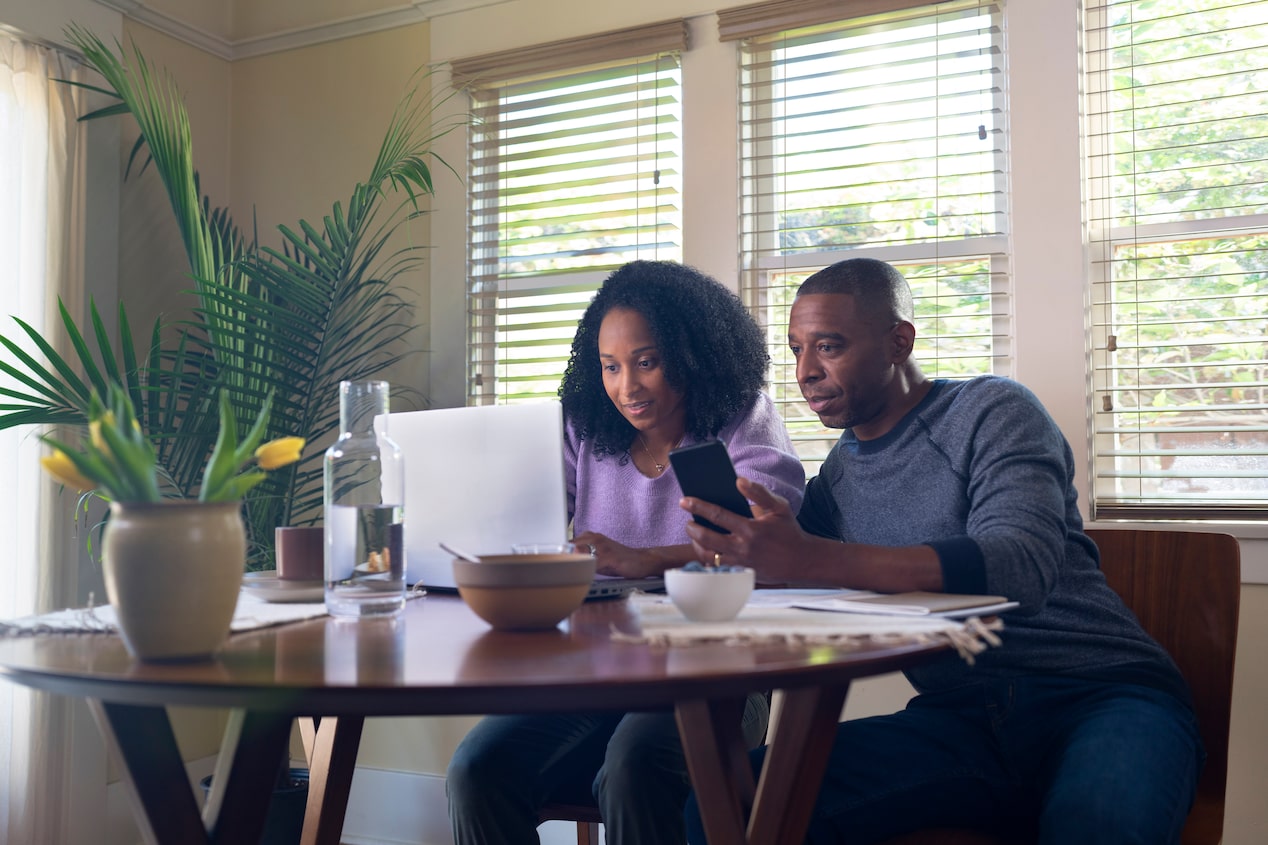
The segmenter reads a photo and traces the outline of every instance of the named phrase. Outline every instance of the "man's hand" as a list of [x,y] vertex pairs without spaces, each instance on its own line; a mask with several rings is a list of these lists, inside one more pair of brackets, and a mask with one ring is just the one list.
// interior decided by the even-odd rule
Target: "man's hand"
[[799,579],[797,561],[805,559],[805,547],[812,539],[801,530],[787,501],[754,481],[742,477],[737,480],[737,489],[751,502],[754,518],[748,519],[714,504],[690,497],[683,498],[680,503],[684,509],[728,530],[731,534],[721,534],[694,522],[688,523],[687,530],[701,562],[709,566],[719,554],[723,564],[749,566],[755,569],[760,580],[771,582],[791,582]]
[[727,536],[690,522],[686,528],[700,561],[709,565],[718,554],[722,564],[754,567],[759,579],[768,583],[828,585],[893,593],[911,590],[943,591],[941,566],[937,553],[928,545],[897,547],[851,544],[804,533],[786,501],[752,480],[739,478],[736,488],[752,502],[754,518],[744,518],[716,505],[693,498],[681,499],[681,507],[732,532]]

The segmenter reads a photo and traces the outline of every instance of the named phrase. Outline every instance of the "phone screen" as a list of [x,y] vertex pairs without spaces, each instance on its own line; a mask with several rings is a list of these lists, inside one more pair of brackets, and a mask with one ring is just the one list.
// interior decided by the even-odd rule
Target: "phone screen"
[[[725,445],[718,439],[673,450],[668,454],[683,495],[719,505],[737,514],[751,518],[752,512],[747,501],[736,487],[736,474]],[[693,516],[696,522],[720,533],[729,533],[727,530],[699,516]]]

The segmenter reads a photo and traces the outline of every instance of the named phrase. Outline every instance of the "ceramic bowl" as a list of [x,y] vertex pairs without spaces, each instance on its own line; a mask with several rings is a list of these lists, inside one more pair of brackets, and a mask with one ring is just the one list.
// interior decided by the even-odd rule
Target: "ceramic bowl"
[[595,560],[589,554],[516,554],[483,556],[479,562],[457,559],[453,561],[454,578],[460,595],[474,613],[497,630],[543,630],[555,627],[584,601],[595,574]]
[[752,592],[755,582],[755,571],[750,568],[715,570],[692,570],[679,568],[667,570],[665,574],[665,585],[671,601],[688,620],[702,622],[720,622],[732,620],[744,605]]

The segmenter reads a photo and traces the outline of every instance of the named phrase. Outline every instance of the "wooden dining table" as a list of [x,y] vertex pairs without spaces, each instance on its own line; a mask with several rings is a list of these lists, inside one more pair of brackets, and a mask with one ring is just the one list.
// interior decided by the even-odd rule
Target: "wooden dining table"
[[[121,766],[142,834],[149,843],[239,843],[260,841],[274,780],[297,718],[309,758],[310,778],[302,841],[307,845],[338,845],[364,720],[371,717],[658,709],[674,711],[706,832],[714,843],[800,843],[803,839],[850,681],[938,659],[949,646],[943,642],[804,644],[799,643],[656,645],[613,638],[612,632],[639,633],[639,617],[628,600],[587,602],[554,631],[494,632],[455,596],[432,595],[410,601],[395,619],[348,620],[325,617],[233,635],[213,660],[184,663],[137,663],[114,634],[44,634],[0,639],[0,674],[18,684],[87,700],[102,733]],[[206,803],[201,810],[188,781],[166,709],[170,705],[229,709],[230,718]],[[782,696],[763,769],[754,776],[740,730],[743,701],[750,691],[779,690]]]

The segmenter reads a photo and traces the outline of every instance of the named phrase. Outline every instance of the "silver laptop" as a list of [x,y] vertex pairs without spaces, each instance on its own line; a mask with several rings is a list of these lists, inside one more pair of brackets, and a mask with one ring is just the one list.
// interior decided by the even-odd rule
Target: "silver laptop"
[[[478,406],[388,414],[387,434],[403,451],[405,470],[405,545],[407,582],[437,589],[455,590],[451,555],[438,547],[440,541],[478,555],[509,553],[514,543],[561,543],[567,541],[568,523],[562,444],[562,410],[557,400],[509,405]],[[663,578],[634,579],[598,576],[587,598],[617,598],[637,589],[663,589]],[[375,423],[382,431],[383,418]]]
[[[557,400],[511,405],[479,406],[388,414],[387,434],[403,451],[405,470],[405,545],[407,582],[437,589],[455,589],[451,555],[438,547],[440,541],[478,555],[509,553],[514,543],[561,543],[567,540],[568,522],[562,446],[562,411]],[[635,589],[663,588],[663,579],[630,579],[598,577],[587,598],[618,598]],[[382,431],[382,417],[376,424]]]
[[478,406],[388,414],[387,434],[403,451],[405,471],[405,542],[407,583],[453,590],[452,556],[438,547],[439,541],[478,555],[510,553],[512,543],[565,543],[568,523],[562,452],[562,412],[557,400],[511,405]]

